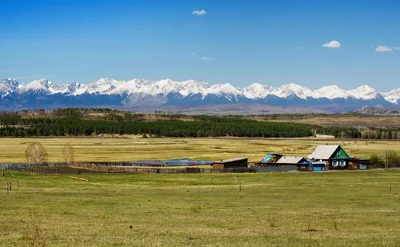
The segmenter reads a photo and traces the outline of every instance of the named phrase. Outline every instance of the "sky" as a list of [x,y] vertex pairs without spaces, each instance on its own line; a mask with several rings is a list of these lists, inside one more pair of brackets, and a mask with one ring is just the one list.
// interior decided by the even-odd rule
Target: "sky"
[[337,85],[345,90],[367,84],[381,91],[387,91],[400,87],[400,0],[324,0],[269,0],[189,0],[56,0],[0,0],[0,78],[14,78],[25,83],[35,79],[46,78],[54,82],[75,82],[87,83],[103,78],[126,80],[137,78],[153,80],[168,79],[179,81],[190,79],[212,83],[229,83],[238,87],[244,87],[256,82],[271,86],[295,83],[314,89],[327,85]]

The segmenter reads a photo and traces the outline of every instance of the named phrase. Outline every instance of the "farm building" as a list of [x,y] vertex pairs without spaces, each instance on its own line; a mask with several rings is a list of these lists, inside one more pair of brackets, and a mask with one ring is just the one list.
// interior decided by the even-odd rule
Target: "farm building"
[[303,157],[293,156],[282,156],[276,163],[276,165],[281,166],[292,167],[298,170],[310,170],[311,165],[310,162]]
[[282,156],[276,163],[276,164],[283,165],[293,165],[295,166],[303,164],[309,164],[309,163],[305,158],[296,156]]
[[303,163],[308,163],[306,159],[302,157],[288,156],[286,156],[278,154],[269,154],[261,161],[263,162],[257,163],[255,164],[258,172],[284,172],[293,171],[297,170],[297,166]]
[[248,158],[234,158],[232,159],[223,160],[219,161],[215,161],[212,165],[213,168],[216,169],[235,168],[247,168],[248,166]]
[[324,171],[329,169],[329,168],[324,161],[315,161],[310,164],[310,170],[315,171]]
[[270,164],[274,164],[284,155],[276,154],[268,154],[267,156],[262,159],[261,163],[258,163],[259,166]]
[[291,171],[295,170],[302,171],[322,171],[340,169],[370,169],[369,160],[360,160],[349,156],[340,145],[319,145],[307,158],[294,156],[288,156],[277,154],[269,154],[258,163],[255,163],[255,166],[259,172],[279,171]]
[[369,169],[370,167],[370,160],[362,160],[354,158],[351,158],[349,162],[349,169],[355,170],[359,169],[362,170]]
[[[350,163],[351,159],[350,157],[344,150],[340,145],[319,145],[313,152],[313,153],[308,156],[308,159],[313,162],[324,162],[325,164],[325,170],[330,169],[349,169],[350,167]],[[321,165],[321,169],[322,171],[322,167]]]

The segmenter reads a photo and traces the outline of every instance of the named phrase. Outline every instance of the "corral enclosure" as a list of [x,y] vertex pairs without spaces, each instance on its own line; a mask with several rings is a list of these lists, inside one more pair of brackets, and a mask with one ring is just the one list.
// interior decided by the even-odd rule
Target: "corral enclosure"
[[13,187],[12,191],[0,190],[1,225],[0,246],[34,246],[34,243],[46,243],[46,246],[394,246],[400,246],[400,195],[399,170],[372,170],[363,171],[320,173],[215,174],[138,174],[132,175],[82,174],[78,180],[70,178],[66,175],[34,175],[18,172],[6,171],[5,177],[0,177],[0,183],[12,182]]

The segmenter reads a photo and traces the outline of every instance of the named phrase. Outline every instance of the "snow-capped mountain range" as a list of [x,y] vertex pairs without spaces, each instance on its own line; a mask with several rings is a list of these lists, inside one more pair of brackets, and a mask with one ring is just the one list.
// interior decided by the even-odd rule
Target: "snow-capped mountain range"
[[307,107],[335,111],[357,110],[363,107],[400,107],[400,88],[384,93],[379,92],[370,86],[364,85],[352,90],[344,90],[336,86],[326,86],[315,90],[292,83],[276,88],[255,83],[243,88],[238,88],[228,84],[218,84],[212,85],[205,82],[190,80],[179,82],[166,79],[166,80],[153,81],[141,79],[125,80],[121,81],[107,78],[103,78],[88,84],[75,83],[67,84],[53,83],[45,79],[35,80],[25,85],[13,79],[0,79],[0,109],[15,109],[69,107],[101,107],[105,106],[119,108],[155,107],[166,106],[188,106],[222,104],[249,103],[254,103],[286,107]]

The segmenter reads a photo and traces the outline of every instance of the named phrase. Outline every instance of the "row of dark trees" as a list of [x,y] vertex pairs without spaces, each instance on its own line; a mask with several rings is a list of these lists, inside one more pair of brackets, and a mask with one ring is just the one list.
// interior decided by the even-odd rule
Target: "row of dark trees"
[[[0,136],[14,136],[18,137],[33,136],[84,136],[100,134],[144,134],[156,136],[175,137],[210,137],[227,136],[250,137],[307,137],[319,134],[332,135],[338,138],[388,139],[400,139],[400,129],[374,128],[367,128],[363,129],[347,127],[325,127],[321,126],[295,123],[271,122],[263,122],[232,116],[225,117],[207,116],[192,116],[190,121],[183,121],[186,116],[180,115],[162,115],[161,120],[147,120],[143,118],[143,114],[135,114],[127,112],[117,112],[107,109],[103,109],[100,113],[108,113],[103,117],[96,120],[86,118],[87,112],[80,109],[67,108],[65,109],[54,109],[51,114],[47,115],[24,117],[17,113],[0,113]],[[93,108],[90,112],[95,112]]]
[[53,119],[50,121],[43,120],[44,124],[40,124],[36,123],[31,125],[17,126],[7,126],[0,128],[0,136],[18,136],[22,137],[27,136],[85,136],[97,134],[148,134],[156,136],[177,137],[204,137],[215,136],[262,137],[305,137],[313,135],[313,131],[312,126],[300,124],[284,123],[272,123],[252,121],[213,122],[189,121],[166,121],[144,122],[120,122],[106,121],[84,120]]

